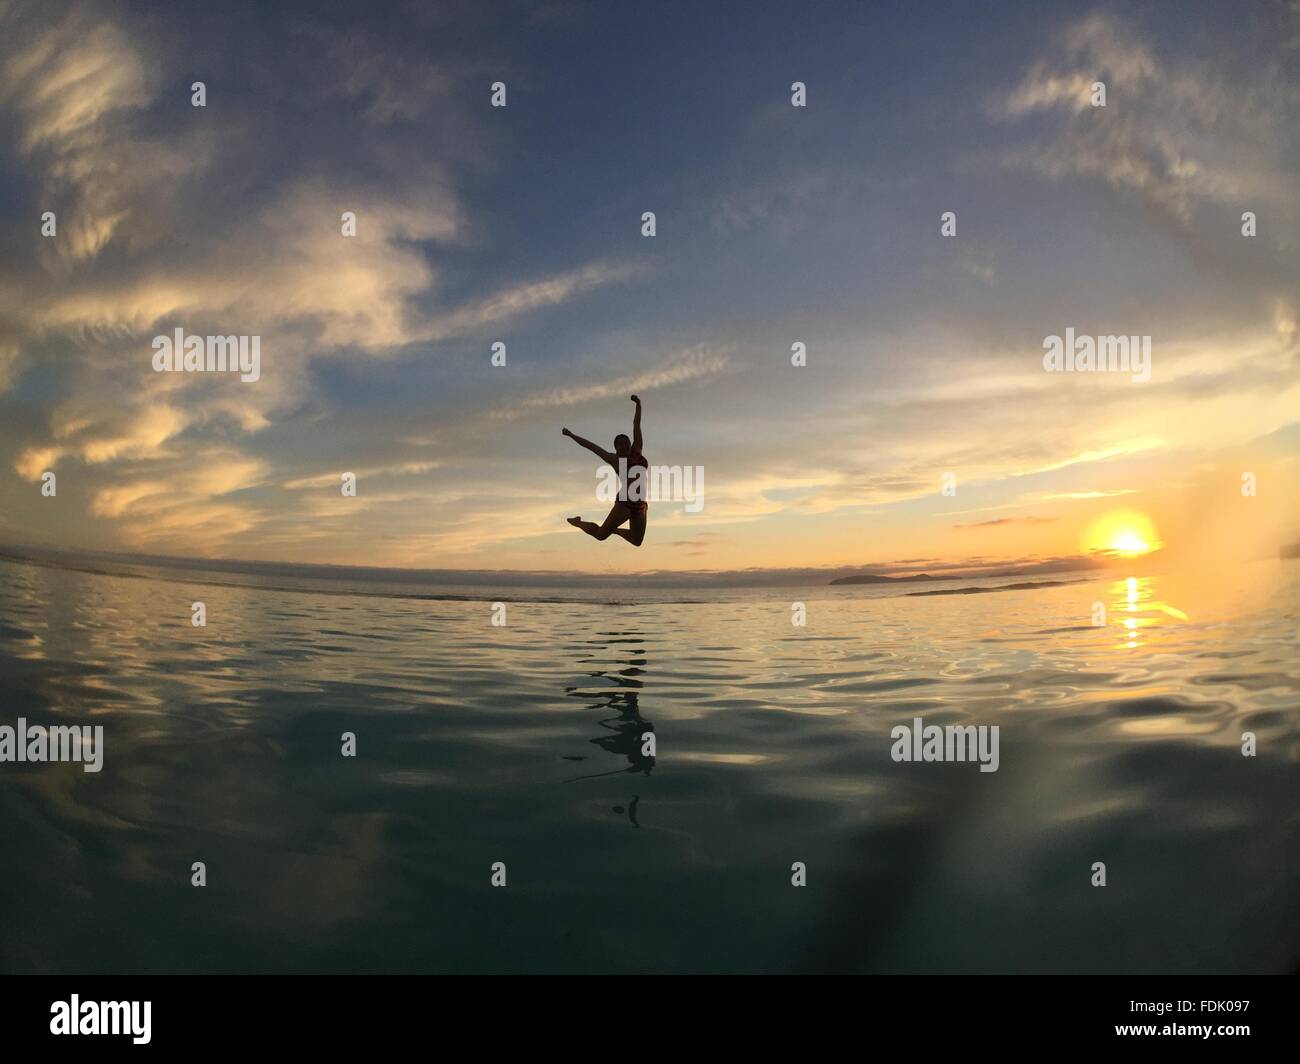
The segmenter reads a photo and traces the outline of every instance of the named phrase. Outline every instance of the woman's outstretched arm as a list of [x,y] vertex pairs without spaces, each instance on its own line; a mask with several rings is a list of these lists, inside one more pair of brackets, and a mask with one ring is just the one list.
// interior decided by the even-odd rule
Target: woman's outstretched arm
[[605,461],[612,465],[616,464],[614,455],[606,451],[590,441],[573,433],[570,429],[564,428],[562,434],[572,439],[581,446],[587,449],[600,457]]
[[635,411],[633,423],[633,451],[638,454],[642,452],[643,440],[641,424],[641,416],[642,410],[640,397],[634,394],[630,398],[635,404]]

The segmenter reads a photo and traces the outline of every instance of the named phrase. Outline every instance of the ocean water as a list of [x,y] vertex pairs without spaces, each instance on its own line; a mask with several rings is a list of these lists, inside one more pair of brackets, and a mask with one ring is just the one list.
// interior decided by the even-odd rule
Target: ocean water
[[[1298,563],[1268,563],[1187,577],[1144,572],[979,594],[912,596],[915,586],[802,588],[628,595],[503,591],[507,624],[493,627],[491,597],[480,588],[451,589],[463,599],[248,586],[157,571],[115,575],[0,561],[0,723],[104,725],[104,770],[86,774],[78,764],[0,764],[0,970],[7,972],[1291,972],[1300,962],[1300,684]],[[890,729],[919,717],[927,724],[998,725],[1000,764],[893,762]],[[206,602],[207,627],[190,625],[193,600]],[[341,733],[356,733],[357,757],[341,757]],[[190,886],[194,861],[206,864],[207,886]],[[1255,733],[1257,756],[1242,757],[1242,732]],[[506,864],[506,887],[490,885],[494,862]],[[793,602],[807,606],[806,626],[791,625]],[[807,886],[791,886],[793,863],[806,866]],[[1091,886],[1094,862],[1106,864],[1106,886]],[[657,756],[643,756],[642,735],[654,732]]]

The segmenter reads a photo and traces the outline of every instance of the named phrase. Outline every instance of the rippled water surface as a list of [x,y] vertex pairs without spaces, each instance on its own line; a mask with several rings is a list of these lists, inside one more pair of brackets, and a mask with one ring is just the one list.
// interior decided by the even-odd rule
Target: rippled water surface
[[[1187,581],[1147,575],[986,594],[914,597],[896,588],[804,588],[717,595],[718,602],[536,602],[510,591],[505,627],[493,627],[491,602],[298,592],[92,574],[0,562],[0,724],[103,724],[105,769],[88,775],[77,765],[0,764],[0,969],[8,971],[1278,971],[1300,964],[1300,679],[1298,563],[1265,564]],[[913,720],[1000,726],[1000,766],[894,763],[889,729]],[[191,626],[191,601],[206,602],[208,627]],[[341,733],[356,733],[357,757],[340,757]],[[206,862],[208,886],[190,886],[192,862]],[[808,886],[791,886],[792,863],[806,864]],[[1242,757],[1242,732],[1255,733],[1258,756]],[[496,861],[507,866],[506,888],[488,883]],[[807,626],[791,625],[793,602],[807,604]],[[1089,883],[1097,861],[1108,869],[1105,888]],[[657,757],[642,756],[644,733],[654,732]]]

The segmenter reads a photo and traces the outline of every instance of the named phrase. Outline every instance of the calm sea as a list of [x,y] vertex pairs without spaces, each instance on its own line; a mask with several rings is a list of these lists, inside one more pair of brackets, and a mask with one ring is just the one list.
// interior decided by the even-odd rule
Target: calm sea
[[[1298,563],[1264,563],[1187,579],[1144,573],[983,594],[914,597],[915,585],[719,592],[501,591],[505,625],[484,588],[441,588],[464,599],[408,597],[401,588],[238,586],[141,568],[127,577],[0,561],[0,724],[102,724],[104,770],[86,774],[78,764],[0,764],[0,969],[9,972],[277,972],[1292,971],[1300,961],[1300,676]],[[1000,764],[893,762],[890,728],[913,722],[999,726]],[[207,627],[191,626],[193,601],[206,603]],[[343,732],[356,735],[356,757],[341,756]],[[194,862],[205,864],[207,886],[191,886]],[[1243,732],[1255,734],[1256,756],[1243,757]],[[505,864],[506,886],[491,886],[494,863]],[[791,885],[794,863],[806,867],[807,886]],[[792,625],[792,604],[805,604],[806,625]],[[1092,886],[1095,863],[1105,864],[1106,886]]]

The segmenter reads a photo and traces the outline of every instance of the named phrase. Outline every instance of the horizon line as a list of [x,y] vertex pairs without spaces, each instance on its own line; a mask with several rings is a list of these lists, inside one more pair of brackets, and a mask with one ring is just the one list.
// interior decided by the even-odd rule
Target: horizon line
[[[519,580],[525,578],[562,579],[605,582],[634,580],[645,581],[676,579],[698,582],[743,578],[754,581],[833,579],[845,576],[873,576],[888,577],[929,575],[937,579],[957,580],[1106,568],[1123,560],[1098,554],[1029,559],[1011,558],[995,561],[947,562],[935,559],[930,566],[898,561],[817,566],[756,567],[732,569],[648,570],[620,573],[565,569],[469,569],[402,567],[350,563],[247,559],[159,554],[135,551],[37,545],[28,543],[0,542],[0,560],[31,561],[35,557],[97,558],[124,563],[153,564],[178,568],[260,571],[352,572],[374,579],[386,576],[414,576],[451,582],[458,577],[468,584],[486,579]],[[1163,552],[1156,550],[1143,557],[1155,558]]]

